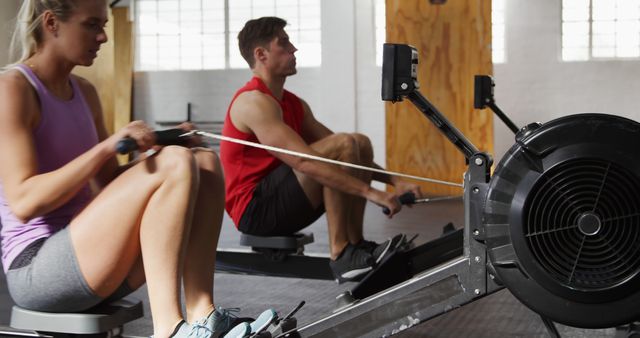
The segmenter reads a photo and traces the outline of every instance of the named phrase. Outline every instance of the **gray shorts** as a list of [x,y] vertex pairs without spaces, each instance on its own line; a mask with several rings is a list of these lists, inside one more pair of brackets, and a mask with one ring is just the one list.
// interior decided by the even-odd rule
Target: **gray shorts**
[[6,274],[9,293],[16,304],[26,309],[50,312],[75,312],[87,310],[103,302],[108,302],[122,298],[133,291],[127,285],[126,280],[114,294],[105,299],[97,296],[89,287],[81,272],[70,237],[69,228],[64,228],[50,237],[33,243],[28,247],[14,260]]

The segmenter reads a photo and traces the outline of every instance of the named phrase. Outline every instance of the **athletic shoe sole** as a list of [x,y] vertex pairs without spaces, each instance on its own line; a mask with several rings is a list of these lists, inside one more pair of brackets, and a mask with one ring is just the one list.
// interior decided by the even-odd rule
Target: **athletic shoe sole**
[[259,333],[266,329],[277,317],[277,313],[272,309],[267,309],[257,317],[255,321],[250,324],[251,330],[251,334]]
[[376,265],[380,263],[385,256],[390,250],[395,249],[405,240],[406,236],[404,234],[401,234],[397,235],[392,238],[388,239],[387,243],[388,243],[384,250],[383,251],[377,258],[375,262]]
[[354,282],[358,281],[374,268],[370,265],[369,267],[358,269],[348,271],[338,276],[334,275],[336,277],[335,279],[336,283],[341,284],[345,282]]
[[242,322],[230,330],[224,337],[225,338],[241,338],[248,337],[251,333],[251,326],[246,322]]

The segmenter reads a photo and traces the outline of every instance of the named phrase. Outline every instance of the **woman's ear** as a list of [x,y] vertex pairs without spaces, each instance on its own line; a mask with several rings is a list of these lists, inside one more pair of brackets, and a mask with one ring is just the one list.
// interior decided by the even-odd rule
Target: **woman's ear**
[[45,31],[50,33],[55,37],[59,36],[58,35],[58,29],[59,25],[57,17],[51,12],[52,11],[46,10],[42,15],[43,26]]

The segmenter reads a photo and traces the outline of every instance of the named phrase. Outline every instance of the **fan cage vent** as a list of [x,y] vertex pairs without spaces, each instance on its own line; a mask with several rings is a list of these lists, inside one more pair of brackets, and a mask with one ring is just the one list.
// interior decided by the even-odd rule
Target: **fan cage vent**
[[[528,246],[538,264],[553,279],[566,288],[584,291],[605,290],[621,284],[637,275],[640,269],[640,182],[635,174],[618,164],[600,159],[572,159],[555,166],[543,174],[535,184],[525,202],[523,231]],[[587,218],[592,222],[583,222]]]

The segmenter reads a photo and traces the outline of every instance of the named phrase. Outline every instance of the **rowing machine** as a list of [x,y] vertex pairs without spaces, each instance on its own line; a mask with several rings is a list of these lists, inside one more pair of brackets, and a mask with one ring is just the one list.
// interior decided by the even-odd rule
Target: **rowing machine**
[[[544,124],[530,124],[516,134],[516,143],[502,160],[491,177],[491,157],[478,151],[431,103],[418,92],[416,50],[409,45],[384,44],[382,99],[395,102],[408,98],[464,155],[469,165],[464,180],[465,223],[462,255],[352,304],[326,317],[291,332],[291,336],[388,336],[506,287],[527,306],[539,314],[552,337],[560,337],[553,322],[588,328],[610,327],[626,324],[640,318],[640,310],[636,305],[640,298],[640,165],[635,147],[640,136],[640,124],[624,118],[601,114],[584,114],[564,117]],[[494,111],[498,110],[491,97],[487,102]]]

